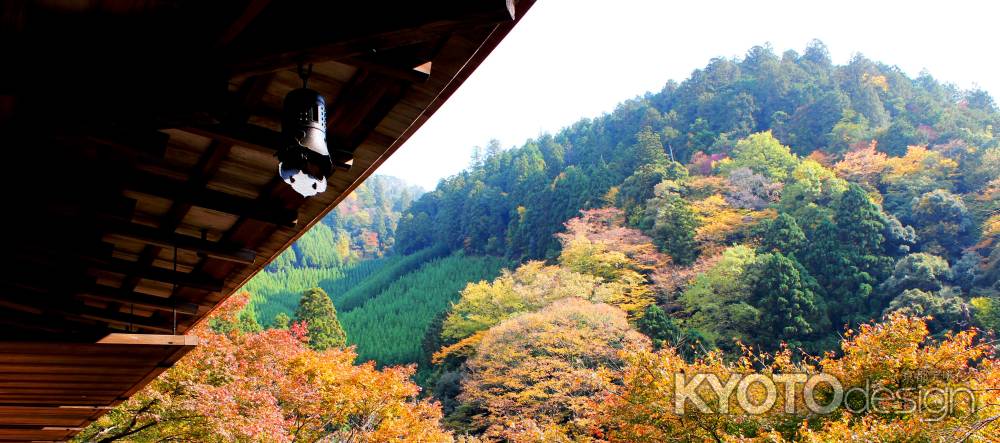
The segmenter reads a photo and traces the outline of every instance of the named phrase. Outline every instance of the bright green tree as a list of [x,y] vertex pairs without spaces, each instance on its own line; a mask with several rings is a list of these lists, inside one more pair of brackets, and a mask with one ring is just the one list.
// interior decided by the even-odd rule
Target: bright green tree
[[749,265],[754,262],[756,255],[752,248],[742,245],[736,245],[725,250],[720,260],[711,268],[697,276],[678,299],[686,316],[685,325],[702,333],[710,344],[727,349],[733,344],[732,339],[749,340],[753,330],[753,326],[759,322],[759,312],[749,303],[750,287],[746,272]]
[[798,163],[798,158],[791,152],[789,147],[783,145],[768,131],[753,134],[739,141],[733,149],[732,159],[722,163],[721,170],[725,173],[737,168],[746,167],[772,180],[783,181],[789,177]]
[[279,312],[275,317],[271,327],[274,329],[288,329],[291,323],[291,318],[287,314],[283,312]]
[[295,315],[296,322],[305,322],[309,332],[309,344],[313,349],[320,350],[345,346],[347,341],[345,333],[338,319],[336,310],[331,300],[324,290],[317,287],[304,292]]

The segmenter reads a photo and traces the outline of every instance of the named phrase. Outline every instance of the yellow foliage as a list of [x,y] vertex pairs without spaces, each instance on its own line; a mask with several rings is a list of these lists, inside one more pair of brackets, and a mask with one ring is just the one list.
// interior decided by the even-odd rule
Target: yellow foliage
[[885,181],[891,183],[909,175],[924,173],[941,178],[946,178],[952,175],[958,166],[957,162],[927,148],[923,146],[910,146],[904,156],[889,158],[886,162],[887,171],[884,177]]
[[694,176],[686,184],[687,190],[692,198],[696,198],[705,197],[725,192],[729,183],[724,176]]
[[1000,214],[996,214],[991,216],[984,222],[983,227],[983,237],[1000,237]]
[[612,371],[621,366],[620,351],[630,352],[649,348],[649,340],[632,329],[622,311],[606,304],[594,304],[578,298],[570,298],[555,302],[538,312],[522,314],[495,326],[485,333],[473,357],[466,362],[469,376],[463,382],[459,400],[487,412],[474,418],[477,425],[486,429],[486,436],[511,441],[564,441],[589,434],[590,424],[586,417],[590,409],[590,398],[610,388]]
[[[847,332],[840,353],[830,353],[821,359],[793,359],[787,350],[772,356],[754,354],[750,349],[738,361],[726,362],[717,353],[688,363],[672,349],[629,352],[621,377],[622,383],[594,401],[595,435],[609,442],[712,441],[741,442],[866,442],[997,441],[1000,429],[1000,362],[993,357],[995,348],[977,338],[974,329],[953,334],[932,342],[924,320],[895,314],[880,324],[863,325],[857,332]],[[677,374],[690,378],[698,374],[713,375],[723,382],[733,375],[756,373],[768,376],[776,374],[825,374],[837,378],[845,393],[852,388],[867,390],[868,395],[851,397],[828,414],[809,412],[800,388],[793,396],[777,395],[773,404],[763,413],[746,413],[731,396],[726,406],[707,382],[694,386],[694,390],[710,409],[707,413],[689,403],[682,411],[675,408]],[[830,384],[816,385],[818,398],[831,398]],[[759,405],[763,391],[750,388],[750,405]],[[919,399],[920,405],[914,408],[901,398]],[[892,395],[874,395],[879,389]],[[719,413],[724,406],[729,413]]]
[[440,364],[449,358],[457,358],[462,359],[467,358],[473,355],[476,348],[483,338],[485,331],[479,331],[451,345],[443,347],[434,353],[432,357],[432,363],[436,364]]
[[608,191],[602,198],[605,204],[610,205],[614,205],[617,200],[617,197],[621,189],[617,186],[612,186]]
[[874,74],[865,73],[862,78],[863,82],[867,84],[875,87],[882,90],[884,92],[888,91],[889,86],[887,80],[885,76],[880,74]]
[[702,200],[697,201],[692,204],[692,208],[700,224],[696,230],[695,240],[701,243],[723,244],[733,235],[742,231],[763,219],[776,216],[773,210],[769,209],[758,211],[735,208],[729,205],[721,194],[715,194]]
[[611,281],[592,275],[579,273],[561,266],[546,266],[543,262],[533,261],[520,266],[515,272],[506,271],[492,282],[469,283],[462,292],[459,301],[455,304],[443,323],[442,338],[449,340],[460,340],[487,329],[517,314],[539,310],[557,300],[574,297],[615,304],[634,313],[652,302],[650,291],[644,284],[645,278],[630,269],[621,269],[620,279]]
[[[648,267],[642,265],[628,256],[624,252],[609,250],[608,244],[601,242],[592,242],[584,236],[578,236],[563,247],[559,260],[562,265],[573,271],[601,278],[605,284],[596,291],[596,299],[621,308],[633,318],[638,316],[654,301],[652,291],[648,286],[646,277],[638,271],[653,271]],[[652,249],[653,245],[649,243],[648,247]]]

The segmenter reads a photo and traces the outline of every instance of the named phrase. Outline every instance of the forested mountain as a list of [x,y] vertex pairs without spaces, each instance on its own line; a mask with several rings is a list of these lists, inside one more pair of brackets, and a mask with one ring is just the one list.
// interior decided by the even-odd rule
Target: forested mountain
[[318,224],[304,234],[301,238],[269,265],[267,270],[272,272],[296,268],[321,268],[340,267],[355,261],[381,257],[392,248],[400,215],[423,191],[418,187],[410,185],[395,177],[375,175],[364,182]]
[[[731,154],[737,141],[751,134],[770,130],[776,139],[800,157],[819,150],[835,160],[854,147],[876,139],[879,151],[894,156],[905,155],[908,146],[946,146],[956,142],[948,158],[977,161],[985,148],[995,145],[1000,122],[993,99],[984,91],[961,91],[924,73],[912,79],[895,67],[857,56],[846,65],[834,66],[822,42],[811,43],[801,55],[792,50],[778,56],[767,47],[754,47],[740,60],[717,58],[682,83],[668,82],[662,91],[626,101],[610,114],[580,121],[552,135],[541,136],[516,149],[502,150],[494,142],[471,168],[448,179],[415,202],[400,222],[397,251],[405,253],[440,244],[471,253],[496,254],[518,259],[553,258],[559,246],[553,235],[581,209],[599,207],[611,201],[608,191],[617,186],[622,198],[644,202],[663,175],[642,167],[651,161],[639,136],[646,127],[669,158],[684,164],[707,165]],[[990,178],[989,171],[963,170],[949,191],[963,194],[979,189]],[[885,204],[894,211],[912,198],[898,185],[896,196]],[[961,154],[968,147],[981,149],[973,156]],[[912,189],[923,194],[926,186]]]
[[[361,442],[393,439],[528,442],[657,442],[988,441],[1000,432],[1000,358],[995,339],[1000,324],[1000,113],[988,93],[963,91],[923,73],[914,79],[893,67],[856,56],[846,66],[833,65],[822,43],[812,42],[802,54],[753,47],[743,59],[715,59],[682,82],[622,103],[615,111],[505,150],[493,142],[467,168],[422,196],[396,181],[372,180],[281,259],[245,286],[253,295],[243,312],[231,307],[204,336],[208,344],[194,369],[181,365],[136,400],[120,406],[89,435],[133,429],[155,437],[203,431],[243,438],[242,429],[271,426],[291,434],[306,412],[332,425],[305,427],[308,437],[358,435]],[[676,374],[722,376],[821,373],[837,378],[844,389],[926,393],[964,387],[977,393],[970,403],[945,410],[843,410],[821,413],[804,409],[803,398],[778,395],[765,410],[748,411],[740,400],[676,411]],[[240,377],[270,377],[248,392],[219,366],[225,358],[238,363]],[[252,402],[267,404],[271,416],[254,417]],[[837,398],[830,387],[817,389],[824,402]],[[231,408],[220,411],[202,406],[219,400]],[[764,394],[747,389],[756,406]],[[249,424],[235,427],[233,416]]]
[[384,365],[430,360],[421,347],[421,339],[431,321],[457,299],[460,291],[468,282],[494,278],[509,261],[495,257],[466,256],[460,252],[452,254],[447,247],[435,246],[407,255],[391,254],[396,226],[401,214],[422,191],[395,178],[375,175],[360,186],[318,224],[311,229],[264,271],[253,278],[243,289],[252,294],[245,313],[268,328],[285,328],[300,318],[296,313],[304,294],[312,295],[318,292],[330,298],[347,335],[347,343],[357,346],[357,356],[360,361],[374,360]]
[[[362,184],[339,205],[252,280],[244,288],[253,295],[248,306],[262,325],[272,325],[277,314],[282,313],[291,315],[304,291],[317,286],[335,297],[343,295],[363,282],[385,264],[383,257],[393,247],[398,221],[402,213],[424,191],[391,176],[374,175]],[[420,255],[407,260],[411,262],[423,260]],[[438,249],[437,255],[444,255],[446,251]]]
[[[603,427],[623,441],[718,435],[663,422],[649,409],[658,399],[653,374],[677,371],[687,359],[704,369],[755,350],[781,354],[789,349],[814,355],[872,345],[843,342],[841,332],[880,320],[915,332],[912,342],[935,341],[971,326],[996,331],[1000,322],[1000,113],[990,96],[981,91],[961,91],[924,73],[912,80],[896,68],[856,56],[846,66],[833,66],[822,44],[814,41],[802,55],[790,51],[780,56],[756,46],[741,60],[716,59],[681,83],[621,104],[612,114],[579,123],[506,151],[492,144],[485,157],[413,203],[399,224],[396,250],[404,252],[437,245],[468,253],[500,255],[525,263],[493,281],[467,285],[458,303],[429,330],[423,341],[437,347],[430,387],[443,404],[449,427],[493,439],[518,441],[539,432],[554,440],[582,439],[592,431],[579,423],[580,405],[613,391],[610,404],[620,404]],[[600,385],[602,370],[632,366],[636,384],[620,389]],[[645,346],[632,333],[642,332],[659,354],[643,354]],[[846,433],[855,436],[873,429],[862,424]],[[761,435],[744,429],[734,435]],[[836,439],[834,432],[818,440]]]

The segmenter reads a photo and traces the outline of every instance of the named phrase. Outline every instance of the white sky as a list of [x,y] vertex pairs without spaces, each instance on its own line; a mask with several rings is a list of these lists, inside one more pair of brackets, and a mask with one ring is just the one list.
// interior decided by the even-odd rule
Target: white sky
[[936,79],[966,88],[977,85],[1000,98],[1000,63],[997,52],[1000,3],[992,0],[902,1],[876,0],[796,1],[539,0],[506,38],[426,124],[380,168],[379,173],[393,175],[429,190],[435,187],[439,179],[457,173],[468,165],[472,148],[496,137],[504,147],[517,146],[542,133],[552,133],[584,117],[595,117],[613,110],[617,103],[649,91],[659,91],[670,78],[682,82],[695,69],[704,67],[712,57],[742,57],[751,46],[770,42],[778,55],[790,48],[801,54],[809,41],[816,37],[826,43],[835,64],[844,64],[858,51],[873,60],[897,65],[912,77],[926,68]]

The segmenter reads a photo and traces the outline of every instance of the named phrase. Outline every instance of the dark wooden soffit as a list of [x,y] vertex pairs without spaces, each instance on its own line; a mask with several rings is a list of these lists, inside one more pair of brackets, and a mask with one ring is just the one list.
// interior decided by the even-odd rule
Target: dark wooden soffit
[[[0,16],[1,45],[11,68],[0,72],[0,130],[13,172],[4,175],[10,208],[17,208],[8,231],[11,243],[1,265],[12,271],[0,278],[0,338],[56,340],[67,336],[89,343],[109,332],[183,333],[272,260],[358,186],[435,111],[509,31],[533,2],[502,0],[448,0],[436,2],[319,2],[240,0],[217,2],[173,1],[21,1],[4,2]],[[301,85],[295,69],[301,63],[314,65],[309,85],[324,95],[329,105],[328,140],[335,153],[353,166],[335,172],[326,193],[305,200],[276,178],[275,150],[280,144],[280,109],[284,95]]]
[[136,334],[111,334],[98,343],[47,342],[42,346],[36,342],[0,342],[0,441],[60,441],[68,439],[112,407],[125,400],[176,362],[196,345],[195,337],[183,336]]
[[[105,337],[172,337],[186,332],[333,209],[426,121],[499,43],[534,1],[482,0],[327,2],[244,0],[199,1],[189,0],[13,0],[0,3],[0,47],[6,69],[0,70],[0,139],[5,157],[5,254],[0,254],[0,441],[65,440],[168,367],[190,346],[99,343]],[[330,146],[353,166],[335,172],[324,194],[304,200],[276,177],[282,98],[301,84],[294,68],[300,63],[314,64],[309,85],[327,98]]]

